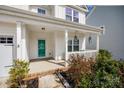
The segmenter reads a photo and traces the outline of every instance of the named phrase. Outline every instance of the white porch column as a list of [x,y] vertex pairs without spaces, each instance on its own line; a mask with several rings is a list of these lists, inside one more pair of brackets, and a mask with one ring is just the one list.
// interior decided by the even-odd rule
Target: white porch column
[[81,50],[86,50],[86,36],[84,35],[82,43],[82,47]]
[[30,60],[28,58],[28,50],[27,46],[26,37],[27,36],[26,33],[27,35],[25,25],[23,22],[18,22],[16,23],[17,25],[17,29],[16,33],[17,41],[17,59],[28,60],[26,61]]
[[54,46],[54,57],[56,61],[58,60],[57,55],[57,34],[58,33],[54,32],[54,43],[55,41]]
[[[65,60],[67,61],[68,59],[68,30],[65,30]],[[68,66],[68,64],[66,61],[66,66]]]
[[21,44],[22,32],[22,23],[21,22],[17,22],[16,25],[17,25],[16,28],[17,31],[16,32],[17,44],[17,59],[22,59],[22,53]]
[[99,34],[97,34],[97,41],[96,50],[100,51],[99,50]]

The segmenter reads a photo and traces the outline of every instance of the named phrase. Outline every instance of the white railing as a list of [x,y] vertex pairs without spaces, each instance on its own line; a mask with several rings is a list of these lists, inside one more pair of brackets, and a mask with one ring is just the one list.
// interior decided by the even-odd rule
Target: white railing
[[73,54],[84,55],[86,57],[96,57],[96,55],[98,51],[99,50],[80,50],[82,51],[69,52],[68,53],[68,57]]

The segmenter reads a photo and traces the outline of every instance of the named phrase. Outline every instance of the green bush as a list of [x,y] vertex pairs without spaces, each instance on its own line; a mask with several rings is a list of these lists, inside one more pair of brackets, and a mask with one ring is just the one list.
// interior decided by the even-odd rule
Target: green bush
[[102,49],[100,49],[96,58],[97,61],[107,61],[112,59],[112,55],[109,51]]
[[10,76],[8,81],[9,87],[15,88],[22,87],[24,84],[23,80],[21,79],[23,79],[28,75],[29,69],[29,62],[23,61],[25,60],[15,60],[13,63],[13,65],[9,72]]
[[93,65],[92,73],[90,74],[84,75],[81,80],[81,87],[96,87],[103,88],[101,87],[107,88],[112,87],[110,88],[122,87],[121,82],[121,78],[118,72],[119,68],[118,63],[115,61],[109,61],[107,62],[103,62],[99,63],[101,62],[96,62],[94,66]]
[[92,72],[89,74],[83,75],[81,81],[81,85],[80,85],[81,87],[90,88],[88,87],[95,88],[97,87],[102,88],[109,88],[124,87],[124,73],[123,75],[124,69],[124,62],[113,60],[112,59],[111,53],[107,52],[109,51],[104,50],[100,50],[97,57],[96,62],[92,67],[91,70]]
[[93,79],[94,77],[93,81],[95,81],[93,83],[95,88],[96,87],[106,87],[104,88],[109,87],[121,87],[120,84],[120,77],[118,73],[119,67],[117,61],[113,60],[109,61],[97,62],[96,63],[93,68],[95,68],[93,70],[95,75],[94,75]]

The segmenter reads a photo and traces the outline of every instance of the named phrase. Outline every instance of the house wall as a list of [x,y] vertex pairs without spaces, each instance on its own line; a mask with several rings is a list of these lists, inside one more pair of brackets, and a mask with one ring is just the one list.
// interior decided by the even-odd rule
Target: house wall
[[[97,35],[95,34],[87,34],[86,37],[86,49],[89,50],[96,50],[97,40]],[[89,42],[89,37],[91,37],[91,40]]]
[[54,50],[53,46],[54,48],[53,43],[54,43],[53,38],[53,33],[49,32],[42,32],[30,31],[29,34],[29,39],[30,39],[29,43],[30,47],[29,45],[30,51],[30,56],[29,54],[30,58],[30,59],[34,59],[38,58],[38,40],[42,39],[41,40],[43,39],[44,40],[46,41],[46,56],[44,57],[53,57],[54,53],[53,55],[53,48]]
[[120,59],[120,58],[124,59],[124,42],[123,38],[124,32],[124,7],[122,6],[96,6],[95,10],[93,11],[91,15],[89,15],[86,21],[87,24],[97,26],[105,26],[105,34],[101,36],[100,37],[100,48],[110,50],[108,51],[112,52],[114,58],[116,59]]
[[13,50],[13,58],[16,59],[16,24],[12,24],[8,23],[0,22],[0,35],[4,35],[13,36],[14,41],[12,42],[14,43]]

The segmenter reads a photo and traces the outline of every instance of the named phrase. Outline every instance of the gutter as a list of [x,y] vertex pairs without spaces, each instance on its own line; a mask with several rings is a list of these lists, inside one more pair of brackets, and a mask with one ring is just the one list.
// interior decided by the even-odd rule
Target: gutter
[[103,29],[96,27],[87,25],[83,25],[81,24],[68,21],[67,21],[63,19],[53,17],[49,16],[42,16],[37,14],[30,11],[28,11],[24,10],[11,7],[2,5],[0,5],[0,14],[3,14],[13,16],[19,17],[23,18],[30,19],[38,21],[41,21],[54,24],[58,25],[63,26],[66,28],[70,28],[69,27],[74,29],[83,30],[89,30],[85,32],[94,32],[99,33],[103,32]]

